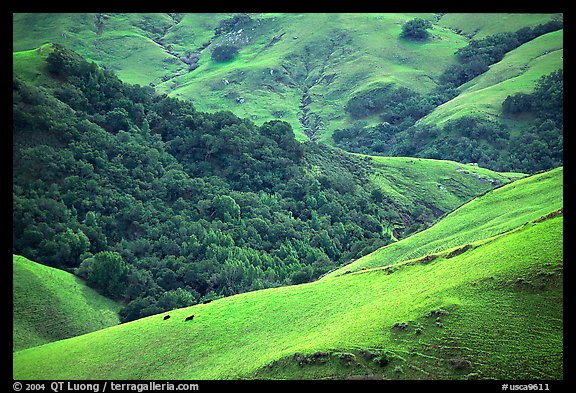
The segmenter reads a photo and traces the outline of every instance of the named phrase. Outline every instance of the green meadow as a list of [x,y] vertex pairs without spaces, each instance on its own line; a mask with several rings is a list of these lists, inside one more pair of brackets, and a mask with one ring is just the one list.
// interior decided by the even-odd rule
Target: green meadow
[[13,350],[17,351],[28,348],[110,327],[119,323],[118,313],[122,306],[118,303],[103,297],[77,277],[70,273],[34,262],[22,256],[13,255]]
[[[469,164],[461,164],[453,161],[404,157],[389,157],[370,156],[373,171],[371,179],[390,199],[394,204],[407,206],[411,209],[415,208],[418,202],[430,205],[432,204],[439,214],[447,213],[467,201],[470,195],[479,195],[494,187],[526,176],[526,174],[497,172]],[[406,189],[414,190],[412,194],[405,193]]]

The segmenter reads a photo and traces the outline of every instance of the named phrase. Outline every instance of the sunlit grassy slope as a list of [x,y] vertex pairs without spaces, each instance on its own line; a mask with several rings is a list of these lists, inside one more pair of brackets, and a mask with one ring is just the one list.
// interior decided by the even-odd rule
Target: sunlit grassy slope
[[13,52],[33,49],[48,43],[60,43],[72,49],[89,60],[105,66],[114,71],[125,82],[144,85],[160,82],[163,76],[175,73],[182,67],[174,59],[167,51],[152,39],[156,36],[143,27],[142,21],[149,20],[149,25],[161,28],[165,25],[170,26],[173,22],[167,14],[143,14],[139,13],[129,14],[107,14],[102,17],[102,27],[100,31],[97,26],[97,14],[93,13],[14,13],[13,18]]
[[[392,82],[422,93],[431,92],[445,68],[455,62],[454,51],[468,44],[470,35],[476,38],[544,23],[557,16],[553,14],[522,14],[342,13],[313,13],[303,14],[281,13],[251,13],[252,22],[243,28],[217,37],[213,32],[221,21],[236,14],[174,14],[110,13],[99,17],[95,14],[39,14],[13,14],[13,51],[31,50],[51,41],[64,44],[89,59],[114,70],[123,81],[145,85],[152,83],[160,93],[191,100],[202,111],[230,110],[241,117],[253,119],[257,124],[277,118],[290,122],[298,138],[304,140],[310,132],[303,124],[302,116],[317,129],[313,138],[330,143],[333,130],[351,125],[353,121],[344,110],[346,104],[356,93]],[[432,38],[424,42],[414,42],[400,38],[402,24],[416,17],[425,18],[433,23]],[[211,58],[211,50],[224,43],[233,43],[240,48],[238,55],[230,62],[216,63]],[[188,53],[199,53],[199,67],[190,73],[179,57]],[[549,67],[548,61],[556,61],[553,55],[541,65],[529,64],[540,72]],[[492,113],[494,103],[500,96],[489,99],[489,108],[480,107],[475,109]],[[442,119],[456,114],[450,106],[460,104],[456,101],[446,107]],[[507,84],[506,91],[516,91],[503,79]],[[522,83],[529,85],[531,80],[525,79]],[[304,101],[306,115],[301,108]],[[98,29],[98,17],[102,25]],[[376,118],[367,121],[377,122]]]
[[[250,292],[104,329],[96,332],[14,353],[14,379],[190,379],[283,378],[336,378],[376,376],[388,378],[427,379],[443,378],[562,379],[563,296],[562,292],[563,232],[561,215],[521,226],[526,222],[557,209],[561,203],[562,183],[560,169],[515,182],[469,203],[470,217],[481,217],[486,208],[500,213],[492,218],[497,221],[513,221],[506,227],[516,229],[488,240],[484,237],[496,233],[489,231],[468,252],[449,258],[445,255],[427,263],[406,264],[394,271],[375,269],[323,279],[312,283]],[[329,360],[322,364],[297,366],[295,353],[310,355],[321,350]],[[391,362],[382,368],[362,357],[363,350],[386,351]],[[453,225],[450,232],[455,236],[467,229]],[[338,356],[348,352],[351,362],[345,363]],[[405,329],[393,328],[396,323],[404,323]],[[194,320],[185,322],[185,317],[194,314]]]
[[418,122],[422,124],[441,125],[447,121],[466,116],[475,116],[486,118],[502,120],[502,104],[508,95],[533,92],[538,80],[554,71],[563,68],[563,29],[539,37],[506,54],[503,60],[491,66],[489,70],[460,87],[460,94],[453,99],[441,105]]
[[[252,118],[258,123],[279,117],[291,123],[300,139],[305,139],[299,118],[303,115],[299,109],[303,95],[306,90],[311,99],[308,110],[322,118],[323,128],[330,129],[346,124],[348,120],[343,108],[356,91],[379,86],[387,82],[396,82],[419,91],[430,91],[434,86],[434,80],[453,59],[453,51],[467,43],[464,38],[447,29],[438,28],[433,39],[423,44],[416,44],[399,38],[402,24],[413,17],[434,18],[431,14],[261,14],[251,28],[237,35],[249,41],[234,60],[224,63],[214,63],[208,53],[200,55],[200,67],[195,71],[175,78],[158,86],[159,90],[174,96],[192,100],[200,110],[214,111],[225,106],[241,117]],[[231,38],[220,38],[223,42],[234,39],[233,34]],[[244,99],[240,105],[237,101],[238,97]],[[328,138],[329,134],[321,134],[321,138]],[[280,37],[275,43],[273,37]]]
[[[416,199],[423,204],[433,206],[438,215],[449,212],[468,200],[470,195],[479,195],[492,188],[526,176],[519,173],[507,173],[497,172],[469,164],[461,164],[453,161],[404,157],[388,157],[370,156],[373,170],[371,180],[389,197],[389,201],[402,206],[407,206],[410,211],[416,207]],[[410,194],[404,190],[413,190]]]
[[449,214],[430,228],[400,241],[389,245],[359,259],[331,273],[326,276],[336,276],[348,271],[354,271],[365,267],[369,268],[388,265],[442,251],[503,233],[549,212],[563,207],[563,167],[550,171],[519,180],[488,192],[484,195],[469,202]]
[[15,351],[83,334],[118,324],[119,320],[118,313],[122,305],[100,295],[75,276],[61,270],[45,266],[29,260],[21,256],[13,255],[13,350]]

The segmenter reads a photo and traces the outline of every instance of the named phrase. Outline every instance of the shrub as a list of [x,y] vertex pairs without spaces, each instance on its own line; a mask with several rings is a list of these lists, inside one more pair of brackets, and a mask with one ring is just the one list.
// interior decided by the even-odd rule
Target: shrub
[[407,329],[408,325],[408,323],[404,322],[396,322],[392,327],[393,329],[398,330],[403,330]]
[[356,358],[354,354],[350,353],[341,353],[337,355],[340,360],[342,361],[344,365],[349,366],[350,366],[356,362]]
[[449,314],[448,313],[447,311],[440,308],[436,309],[431,310],[427,316],[430,317],[439,317],[445,315]]
[[222,62],[232,60],[238,52],[238,48],[233,45],[224,44],[215,48],[212,53],[211,57],[214,61],[218,62]]
[[468,360],[460,358],[451,358],[453,359],[448,359],[448,365],[452,368],[456,370],[462,370],[469,369],[471,366],[471,362]]
[[417,40],[423,40],[427,39],[430,35],[427,29],[433,28],[431,22],[420,18],[416,18],[410,21],[409,21],[403,25],[402,30],[401,36],[405,38]]
[[375,363],[379,366],[382,367],[384,367],[388,365],[390,361],[390,359],[387,353],[385,352],[381,354],[381,355],[374,358],[373,361]]

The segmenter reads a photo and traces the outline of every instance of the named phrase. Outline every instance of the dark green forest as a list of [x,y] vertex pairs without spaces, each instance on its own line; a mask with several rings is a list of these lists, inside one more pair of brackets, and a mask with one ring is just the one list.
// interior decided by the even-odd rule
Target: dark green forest
[[429,224],[433,215],[413,217],[375,191],[367,179],[367,161],[323,145],[297,142],[288,122],[272,121],[258,126],[229,112],[204,113],[196,111],[191,103],[153,93],[151,88],[124,84],[112,73],[102,69],[61,46],[55,46],[47,61],[47,70],[55,82],[52,88],[37,87],[15,76],[13,82],[13,252],[76,273],[101,292],[127,303],[121,314],[124,321],[241,292],[313,280],[328,271],[391,242],[386,225],[403,221],[406,227]]

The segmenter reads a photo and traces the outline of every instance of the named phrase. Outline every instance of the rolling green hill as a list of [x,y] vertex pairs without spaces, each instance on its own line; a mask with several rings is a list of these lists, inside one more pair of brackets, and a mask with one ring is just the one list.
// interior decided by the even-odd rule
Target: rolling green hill
[[[273,13],[250,14],[249,18],[237,18],[238,14],[13,14],[13,52],[30,50],[49,42],[61,43],[117,73],[123,81],[145,85],[152,84],[159,91],[172,96],[191,100],[198,109],[211,112],[226,109],[241,117],[252,119],[258,124],[274,119],[282,119],[291,123],[298,139],[316,139],[330,144],[333,130],[350,126],[356,121],[343,111],[347,103],[356,93],[380,87],[389,82],[426,94],[433,90],[445,68],[455,62],[454,51],[468,44],[470,37],[479,38],[546,22],[557,16],[550,14],[406,14],[397,13],[351,14],[317,13],[307,14]],[[418,16],[433,22],[432,38],[424,42],[412,42],[399,37],[403,23]],[[240,49],[238,55],[231,61],[219,63],[210,59],[212,50],[221,44],[234,44]],[[191,72],[181,58],[190,54],[198,54],[198,67]],[[509,83],[505,91],[512,93],[526,90],[527,78],[519,90]],[[377,124],[378,118],[368,118],[368,124]],[[494,111],[492,107],[479,110]]]
[[[404,265],[393,271],[381,268],[326,278],[312,283],[251,292],[161,314],[80,336],[14,353],[14,379],[155,379],[326,378],[453,379],[475,378],[516,379],[562,379],[563,347],[562,241],[563,235],[562,214],[549,214],[561,207],[561,169],[514,182],[469,203],[470,214],[481,217],[488,206],[499,213],[493,220],[512,221],[503,234],[487,231],[465,252]],[[473,242],[461,227],[450,225],[452,236],[465,235],[468,243]],[[436,232],[443,222],[451,219],[450,215],[425,232]],[[381,253],[379,266],[387,265]],[[410,242],[410,237],[397,243]],[[193,321],[184,320],[194,314]]]
[[[13,379],[488,379],[563,380],[563,261],[562,72],[541,83],[538,78],[562,67],[563,46],[562,15],[542,14],[185,14],[13,14]],[[436,89],[446,69],[473,70],[457,62],[455,51],[481,38],[545,23],[554,18],[552,33],[524,31],[525,45],[500,45],[509,35],[494,38],[503,58],[457,89],[461,93],[411,127],[409,116],[452,94]],[[399,37],[404,23],[418,16],[432,22],[431,37],[421,42]],[[125,307],[101,297],[73,275],[34,262],[21,256],[93,278],[94,287],[124,301]],[[392,157],[350,153],[327,145],[338,142],[336,136],[375,147],[351,152],[396,155]],[[220,63],[211,58],[212,51],[229,43],[239,48],[234,58]],[[510,94],[537,92],[513,102],[506,118],[501,117],[499,104]]]
[[75,276],[64,271],[39,264],[21,256],[13,255],[13,350],[16,351],[83,334],[115,325],[119,323],[118,313],[122,305],[100,295]]
[[[390,205],[406,206],[413,214],[424,205],[437,217],[449,212],[462,204],[473,189],[477,196],[484,193],[483,188],[487,186],[493,188],[526,176],[525,174],[509,172],[497,172],[469,164],[462,164],[451,161],[404,157],[393,157],[365,156],[369,157],[372,170],[370,178],[386,197]],[[412,190],[411,194],[405,191]]]
[[506,121],[502,112],[502,104],[508,95],[532,92],[539,78],[563,68],[563,29],[539,37],[517,48],[506,54],[503,60],[491,66],[490,70],[459,87],[460,94],[453,99],[439,106],[428,115],[419,120],[418,124],[442,125],[447,121],[456,119],[463,116],[473,116],[497,120]]
[[415,234],[401,241],[379,249],[373,253],[365,256],[327,275],[336,276],[348,271],[355,271],[365,267],[370,268],[389,265],[458,247],[462,247],[472,242],[496,236],[557,209],[563,207],[563,167],[554,170],[519,180],[488,192],[484,195],[469,202],[451,212],[427,230]]

